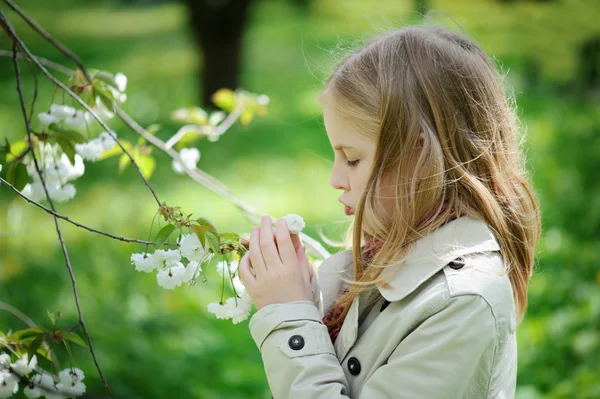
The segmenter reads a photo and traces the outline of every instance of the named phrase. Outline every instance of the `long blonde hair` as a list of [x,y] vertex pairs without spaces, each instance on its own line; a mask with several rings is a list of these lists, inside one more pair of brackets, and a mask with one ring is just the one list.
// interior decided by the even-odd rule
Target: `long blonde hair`
[[[354,280],[342,278],[349,286],[349,291],[340,297],[333,306],[344,306],[340,318],[327,323],[333,327],[343,321],[354,299],[366,290],[385,281],[380,275],[386,264],[404,257],[411,249],[414,242],[444,224],[452,211],[478,218],[486,222],[500,243],[501,252],[512,285],[518,318],[523,319],[527,305],[527,289],[534,263],[535,248],[541,233],[540,215],[535,192],[528,180],[521,146],[520,128],[513,97],[502,87],[503,79],[493,62],[477,44],[465,35],[440,26],[411,26],[379,34],[341,60],[327,80],[320,96],[321,103],[332,99],[337,113],[353,123],[361,133],[377,142],[372,170],[356,209],[355,220],[348,233],[352,238]],[[383,208],[379,195],[385,177],[394,181],[394,212],[392,218]],[[382,240],[384,244],[367,266],[363,263],[360,248],[366,239]]]

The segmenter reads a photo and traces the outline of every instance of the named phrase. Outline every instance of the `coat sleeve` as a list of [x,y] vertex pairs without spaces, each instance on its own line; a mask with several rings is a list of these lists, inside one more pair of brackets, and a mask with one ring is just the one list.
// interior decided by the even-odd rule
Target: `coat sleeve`
[[[433,398],[460,399],[466,397],[474,397],[469,390],[475,389],[485,391],[489,380],[497,338],[495,318],[486,300],[480,296],[468,294],[451,297],[438,309],[400,342],[388,359],[387,363],[377,369],[365,383],[359,397],[363,399],[370,398],[395,398],[410,399]],[[473,379],[475,375],[482,376],[478,382]]]
[[326,326],[322,322],[319,310],[313,301],[301,300],[279,304],[271,304],[262,308],[253,315],[249,323],[251,334],[261,353],[265,372],[274,399],[315,399],[348,398],[349,386],[337,357]]

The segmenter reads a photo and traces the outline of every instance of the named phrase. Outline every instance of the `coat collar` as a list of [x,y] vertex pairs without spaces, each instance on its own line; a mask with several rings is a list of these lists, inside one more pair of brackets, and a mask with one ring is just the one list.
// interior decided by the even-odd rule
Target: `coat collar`
[[[406,297],[455,258],[473,253],[500,250],[499,244],[491,230],[484,221],[470,216],[462,216],[447,223],[417,240],[408,254],[402,260],[392,263],[382,272],[382,276],[390,276],[388,282],[377,286],[382,296],[390,302],[398,301]],[[342,282],[338,277],[344,275],[347,279],[353,276],[347,274],[352,264],[352,249],[338,252],[326,260],[319,268],[319,280],[323,295],[323,312],[329,310],[340,291]]]

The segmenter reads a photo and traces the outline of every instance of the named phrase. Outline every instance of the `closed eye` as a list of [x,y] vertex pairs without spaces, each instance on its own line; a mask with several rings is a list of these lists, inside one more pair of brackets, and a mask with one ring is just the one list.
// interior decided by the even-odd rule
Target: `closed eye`
[[346,162],[348,166],[356,166],[359,162],[361,160],[356,159],[358,160],[347,160]]

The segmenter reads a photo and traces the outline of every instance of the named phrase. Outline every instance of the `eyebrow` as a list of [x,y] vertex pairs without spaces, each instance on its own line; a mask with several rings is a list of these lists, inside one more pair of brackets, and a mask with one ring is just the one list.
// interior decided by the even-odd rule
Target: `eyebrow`
[[337,145],[339,146],[335,146],[334,149],[337,150],[350,149],[354,149],[354,147],[349,146]]

